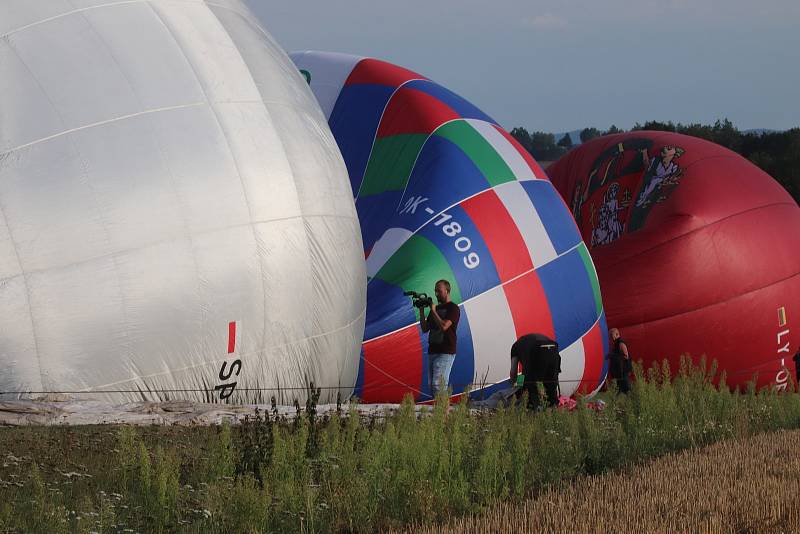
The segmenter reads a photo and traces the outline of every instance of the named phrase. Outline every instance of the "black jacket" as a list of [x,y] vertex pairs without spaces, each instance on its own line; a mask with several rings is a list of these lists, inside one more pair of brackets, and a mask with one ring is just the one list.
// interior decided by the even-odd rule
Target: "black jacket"
[[620,336],[614,343],[608,356],[607,357],[609,361],[609,373],[612,378],[616,379],[620,379],[632,371],[632,366],[630,358],[626,359],[620,348],[621,344],[625,343],[623,339]]
[[556,381],[561,370],[560,366],[561,360],[557,343],[545,335],[539,334],[529,334],[521,336],[511,347],[511,358],[522,363],[523,371],[526,381]]

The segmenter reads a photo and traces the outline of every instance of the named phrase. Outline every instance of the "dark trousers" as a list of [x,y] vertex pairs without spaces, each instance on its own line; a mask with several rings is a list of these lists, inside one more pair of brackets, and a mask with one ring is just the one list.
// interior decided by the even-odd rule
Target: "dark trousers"
[[[528,396],[527,403],[528,409],[534,410],[538,409],[540,403],[540,399],[538,387],[538,382],[534,381],[526,381],[516,394],[519,401],[526,391]],[[547,399],[548,405],[553,407],[558,405],[558,383],[548,381],[543,383]]]
[[630,390],[630,381],[629,372],[627,372],[626,365],[621,355],[617,354],[611,354],[609,357],[609,376],[615,381],[619,393],[627,394]]
[[617,379],[616,382],[619,393],[627,394],[631,390],[630,383],[630,379],[625,373],[621,378]]

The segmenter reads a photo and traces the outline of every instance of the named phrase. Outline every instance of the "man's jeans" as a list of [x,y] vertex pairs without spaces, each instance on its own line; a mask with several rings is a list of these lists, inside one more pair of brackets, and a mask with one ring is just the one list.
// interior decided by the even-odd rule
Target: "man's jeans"
[[434,353],[429,355],[429,369],[428,376],[432,394],[435,398],[441,384],[446,388],[448,387],[450,374],[455,358],[455,354],[440,354]]

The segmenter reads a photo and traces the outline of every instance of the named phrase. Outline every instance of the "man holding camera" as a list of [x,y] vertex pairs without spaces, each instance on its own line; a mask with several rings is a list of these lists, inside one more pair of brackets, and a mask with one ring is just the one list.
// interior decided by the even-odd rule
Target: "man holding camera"
[[438,280],[435,285],[435,295],[438,303],[434,306],[431,300],[427,305],[431,308],[426,318],[425,311],[426,303],[419,303],[420,327],[424,333],[429,333],[429,343],[428,352],[429,362],[428,377],[434,397],[438,392],[440,387],[447,387],[457,348],[457,340],[456,331],[460,316],[460,308],[450,300],[450,283],[446,280]]

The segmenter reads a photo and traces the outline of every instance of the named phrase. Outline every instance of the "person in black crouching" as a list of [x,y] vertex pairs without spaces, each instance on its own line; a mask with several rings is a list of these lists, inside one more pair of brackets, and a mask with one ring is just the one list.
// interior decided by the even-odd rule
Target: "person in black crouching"
[[[548,406],[558,406],[558,382],[561,360],[557,343],[545,335],[533,333],[521,336],[511,347],[511,368],[510,377],[512,385],[522,383],[517,393],[518,400],[526,391],[528,395],[527,408],[534,410],[539,407],[540,399],[538,387],[538,382],[542,382],[546,393]],[[518,379],[521,374],[522,378]]]

